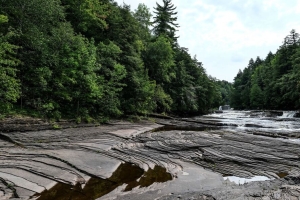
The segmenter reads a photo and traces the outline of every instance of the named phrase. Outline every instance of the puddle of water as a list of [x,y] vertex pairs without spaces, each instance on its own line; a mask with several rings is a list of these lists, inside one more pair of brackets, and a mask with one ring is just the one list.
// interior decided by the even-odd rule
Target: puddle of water
[[272,180],[267,177],[263,176],[255,176],[249,179],[245,178],[242,178],[234,176],[226,176],[228,177],[224,177],[223,176],[224,180],[228,180],[237,184],[244,184],[250,182],[257,181],[261,181]]
[[290,175],[288,173],[284,172],[280,172],[276,174],[281,178],[283,178],[288,175]]
[[[157,166],[152,170],[151,168],[146,172],[142,169],[135,165],[128,163],[124,163],[119,166],[117,170],[113,173],[111,177],[107,179],[95,178],[91,178],[87,183],[83,189],[82,189],[80,184],[73,186],[67,184],[59,183],[49,190],[34,196],[36,197],[41,196],[36,200],[93,200],[98,198],[110,192],[119,186],[124,184],[128,184],[125,191],[131,190],[133,188],[138,186],[147,187],[156,182],[164,182],[172,179],[172,175],[167,172],[165,168]],[[139,182],[135,181],[140,178]]]

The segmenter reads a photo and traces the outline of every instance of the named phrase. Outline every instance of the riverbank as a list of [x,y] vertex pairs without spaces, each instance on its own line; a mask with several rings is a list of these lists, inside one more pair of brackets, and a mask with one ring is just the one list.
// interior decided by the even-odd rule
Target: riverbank
[[[58,199],[134,199],[220,199],[295,199],[299,193],[300,184],[299,137],[299,121],[295,119],[285,119],[251,116],[250,112],[239,112],[231,111],[227,113],[209,115],[200,117],[175,119],[169,118],[156,118],[134,122],[116,120],[104,125],[91,124],[87,127],[71,127],[70,123],[55,129],[52,124],[45,124],[39,120],[29,123],[29,119],[14,125],[18,127],[29,127],[33,124],[40,124],[45,127],[51,126],[51,130],[37,129],[21,129],[17,131],[2,131],[0,141],[0,166],[1,188],[0,199],[6,199],[17,196],[23,199],[53,200]],[[249,180],[255,177],[264,177],[264,181],[252,182],[242,185],[242,180]],[[267,133],[275,135],[277,131],[277,137],[270,137]]]

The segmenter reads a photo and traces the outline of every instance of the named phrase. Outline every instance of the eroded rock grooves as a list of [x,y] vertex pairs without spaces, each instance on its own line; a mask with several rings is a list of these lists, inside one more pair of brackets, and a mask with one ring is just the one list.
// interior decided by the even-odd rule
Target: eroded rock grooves
[[[263,112],[247,112],[225,111],[227,112],[190,119],[155,119],[155,122],[143,121],[136,123],[118,121],[112,122],[108,125],[73,128],[70,122],[59,126],[64,129],[50,130],[45,129],[51,125],[42,122],[33,120],[20,126],[20,130],[12,123],[0,125],[2,132],[0,138],[0,199],[16,198],[21,199],[37,199],[41,200],[56,199],[158,199],[297,199],[300,195],[300,147],[300,121],[283,112],[282,116],[268,114]],[[247,178],[258,176],[268,177],[268,181],[253,182],[241,185],[223,179],[223,176],[233,176]],[[66,196],[53,197],[52,194],[61,192]],[[30,123],[39,125],[30,130]],[[9,126],[14,126],[13,132],[9,130]]]

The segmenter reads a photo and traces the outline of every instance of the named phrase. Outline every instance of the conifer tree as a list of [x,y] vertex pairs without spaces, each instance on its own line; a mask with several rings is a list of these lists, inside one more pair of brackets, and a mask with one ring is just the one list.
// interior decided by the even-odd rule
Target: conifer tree
[[163,35],[164,35],[173,40],[173,42],[176,42],[178,37],[175,36],[176,29],[180,26],[176,23],[177,17],[176,18],[177,12],[175,12],[176,7],[171,3],[171,0],[163,0],[163,4],[162,6],[157,3],[157,8],[156,6],[154,13],[157,15],[154,17],[154,21],[153,23],[154,27],[153,31],[156,36]]

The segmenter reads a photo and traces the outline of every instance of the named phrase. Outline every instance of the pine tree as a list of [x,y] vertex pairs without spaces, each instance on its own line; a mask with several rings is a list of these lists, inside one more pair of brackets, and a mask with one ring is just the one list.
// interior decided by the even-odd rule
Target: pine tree
[[175,12],[176,7],[171,3],[171,0],[163,0],[163,6],[162,6],[157,3],[156,2],[157,6],[154,12],[156,15],[154,18],[154,27],[153,31],[156,36],[163,35],[164,35],[173,40],[172,42],[176,42],[178,37],[175,36],[176,29],[180,26],[176,23],[177,17],[176,18],[177,12]]

